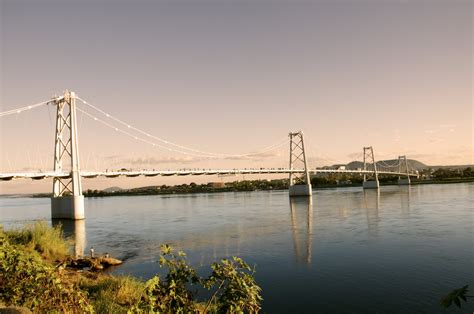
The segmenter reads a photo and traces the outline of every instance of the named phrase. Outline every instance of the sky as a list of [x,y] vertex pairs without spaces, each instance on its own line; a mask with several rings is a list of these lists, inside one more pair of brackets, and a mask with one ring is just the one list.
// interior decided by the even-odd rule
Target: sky
[[[391,159],[403,155],[430,165],[473,164],[473,2],[457,0],[307,1],[246,0],[90,1],[0,0],[0,61],[0,112],[38,103],[71,89],[89,103],[125,122],[124,128],[130,125],[156,137],[198,150],[223,154],[241,154],[259,151],[285,139],[290,131],[303,130],[310,167],[361,160],[363,146],[373,146],[376,159]],[[288,144],[251,158],[208,159],[166,150],[135,139],[100,122],[111,124],[112,120],[79,101],[77,106],[100,120],[96,121],[83,112],[78,113],[79,143],[82,169],[97,170],[124,168],[141,169],[284,167],[288,164]],[[0,118],[0,172],[52,169],[53,163],[55,107],[51,105]],[[134,186],[177,183],[179,179],[160,178],[155,180],[137,179],[87,181],[85,187]],[[50,183],[0,182],[0,192],[50,190]]]

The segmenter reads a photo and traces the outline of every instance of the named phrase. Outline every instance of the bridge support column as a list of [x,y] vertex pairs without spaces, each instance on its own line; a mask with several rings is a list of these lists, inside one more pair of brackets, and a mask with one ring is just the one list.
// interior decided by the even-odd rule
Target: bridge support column
[[398,179],[398,185],[411,185],[411,181],[409,177],[407,178],[401,179],[403,178]]
[[363,184],[363,189],[378,189],[379,187],[379,181],[377,180],[372,180],[368,181],[364,181]]
[[57,108],[56,125],[55,150],[54,161],[54,170],[58,175],[64,172],[63,166],[65,162],[70,168],[69,175],[59,176],[53,178],[53,196],[51,199],[51,215],[52,219],[66,219],[77,220],[85,218],[84,211],[84,196],[82,195],[77,134],[77,121],[76,116],[75,93],[66,91],[64,95],[53,100]]
[[312,194],[312,188],[311,184],[300,184],[298,185],[293,185],[289,187],[289,195],[292,196],[311,196]]
[[[295,133],[289,133],[290,141],[290,161],[289,188],[289,197],[298,196],[312,196],[312,189],[307,162],[305,151],[303,133],[304,132],[300,131]],[[296,163],[298,163],[304,167],[304,173],[302,177],[297,176],[293,171]]]
[[367,173],[364,173],[363,185],[363,189],[379,189],[379,182],[378,178],[377,167],[372,146],[368,147],[363,147],[363,161],[364,171],[368,170],[367,160],[371,161],[371,162],[373,166],[373,174],[371,180],[369,180]]
[[407,175],[406,178],[401,178],[399,175],[398,180],[398,185],[410,185],[411,183],[411,182],[408,169],[408,164],[406,156],[399,156],[398,164],[399,168],[399,173],[401,173],[402,167],[402,160],[404,161],[405,165],[405,170]]
[[85,218],[84,211],[84,198],[83,194],[78,196],[73,196],[51,197],[51,215],[53,219],[61,219],[80,220]]

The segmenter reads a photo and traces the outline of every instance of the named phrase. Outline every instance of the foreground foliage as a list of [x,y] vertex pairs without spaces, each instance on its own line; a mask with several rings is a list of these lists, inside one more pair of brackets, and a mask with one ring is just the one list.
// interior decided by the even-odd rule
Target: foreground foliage
[[1,301],[8,305],[23,306],[28,308],[36,312],[54,311],[80,313],[89,313],[94,312],[88,301],[86,293],[77,288],[75,284],[68,281],[62,272],[51,265],[44,262],[38,253],[27,251],[11,244],[4,232],[0,228],[0,295]]
[[451,306],[454,303],[457,307],[461,308],[461,301],[467,302],[467,298],[474,298],[474,296],[467,295],[470,286],[466,285],[461,288],[457,289],[455,289],[448,294],[448,295],[441,299],[440,303],[443,307],[447,308]]
[[[180,251],[176,252],[170,245],[161,245],[161,251],[160,266],[167,268],[168,272],[163,281],[159,276],[155,276],[146,283],[146,291],[140,303],[133,309],[138,312],[190,313],[240,313],[244,312],[256,313],[260,310],[261,294],[261,289],[256,283],[253,277],[254,271],[241,259],[233,256],[232,260],[225,259],[218,263],[211,264],[212,273],[206,278],[199,277],[194,269],[187,264],[185,252]],[[202,287],[213,293],[208,299],[200,302],[196,301],[197,289],[193,291],[193,287],[198,288]]]
[[[177,251],[168,245],[161,245],[160,266],[166,270],[166,274],[161,278],[158,274],[146,282],[127,276],[110,276],[99,273],[87,272],[77,272],[64,267],[64,260],[60,258],[67,258],[67,242],[63,239],[60,228],[51,228],[44,221],[19,230],[5,232],[0,225],[0,304],[25,307],[37,313],[50,312],[85,313],[188,313],[257,313],[260,309],[261,289],[256,283],[253,276],[254,272],[242,259],[235,257],[211,265],[211,274],[207,277],[200,277],[188,263],[184,252]],[[198,298],[198,293],[206,292],[209,297]]]

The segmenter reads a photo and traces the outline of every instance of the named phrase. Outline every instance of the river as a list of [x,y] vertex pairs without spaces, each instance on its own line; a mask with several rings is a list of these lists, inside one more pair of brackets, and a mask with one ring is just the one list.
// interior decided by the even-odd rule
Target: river
[[[474,291],[474,278],[473,183],[458,184],[419,185],[410,187],[382,186],[379,192],[360,188],[340,188],[315,190],[312,198],[295,198],[290,200],[286,191],[237,192],[204,194],[86,198],[86,221],[63,222],[66,234],[74,236],[76,241],[74,249],[77,254],[87,253],[92,246],[96,252],[107,252],[126,261],[123,265],[112,270],[115,274],[130,274],[146,279],[161,271],[157,263],[160,243],[170,243],[186,252],[191,263],[202,272],[211,262],[237,255],[256,268],[256,281],[263,289],[263,312],[272,313],[447,313],[439,304],[439,299],[453,289],[468,284]],[[50,200],[45,198],[1,197],[0,202],[0,220],[5,228],[14,228],[35,220],[50,220]],[[453,306],[448,313],[473,313],[474,303],[473,299],[459,310]]]

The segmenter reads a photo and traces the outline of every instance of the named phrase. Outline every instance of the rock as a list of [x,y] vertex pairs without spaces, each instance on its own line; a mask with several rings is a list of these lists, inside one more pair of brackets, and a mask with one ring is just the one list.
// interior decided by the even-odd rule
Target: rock
[[108,257],[101,257],[100,259],[100,263],[106,266],[112,266],[119,265],[123,263],[122,261],[114,258]]
[[91,258],[89,257],[79,258],[69,261],[68,266],[73,268],[82,269],[89,268],[92,270],[102,270],[110,266],[115,266],[124,263],[120,260],[110,257],[106,257]]

